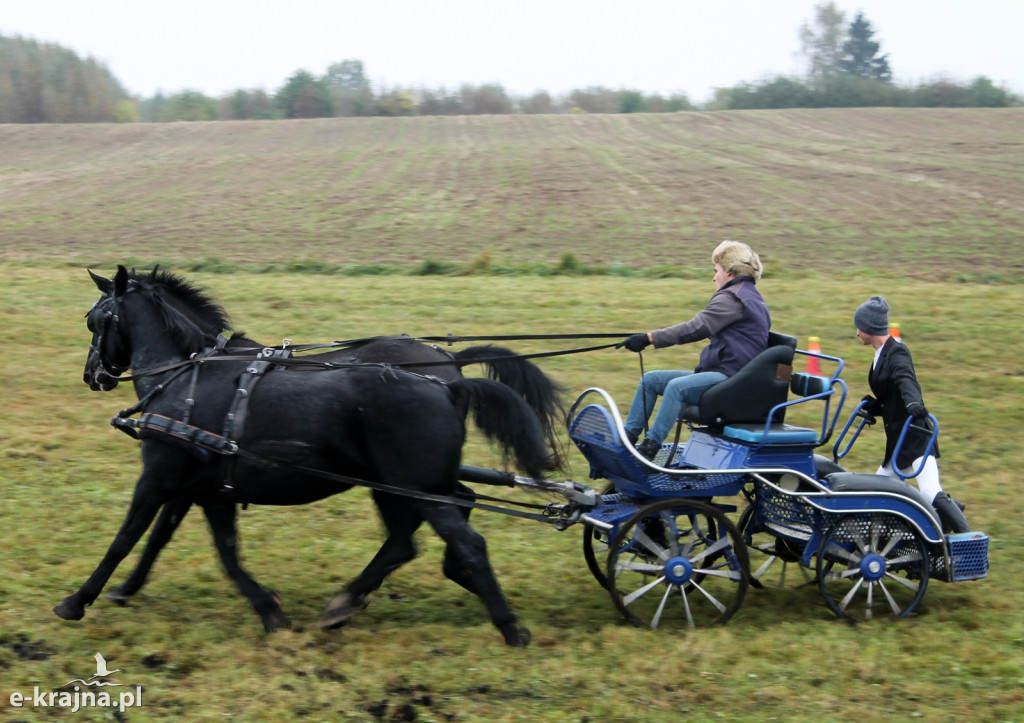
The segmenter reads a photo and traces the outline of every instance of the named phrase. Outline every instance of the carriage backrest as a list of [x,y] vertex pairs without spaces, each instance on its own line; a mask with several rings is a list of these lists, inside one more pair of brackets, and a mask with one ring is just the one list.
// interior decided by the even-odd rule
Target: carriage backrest
[[[771,332],[769,340],[770,346],[759,354],[733,376],[709,388],[701,397],[698,404],[684,404],[679,417],[684,421],[699,425],[721,428],[728,424],[766,422],[772,409],[778,405],[786,402],[792,377],[792,366],[796,343],[795,337]],[[784,422],[784,408],[777,411],[772,421],[778,423]]]

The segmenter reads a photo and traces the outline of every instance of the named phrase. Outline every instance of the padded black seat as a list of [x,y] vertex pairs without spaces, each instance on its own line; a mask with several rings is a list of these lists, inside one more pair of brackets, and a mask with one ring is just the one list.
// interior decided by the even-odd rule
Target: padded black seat
[[838,463],[823,455],[815,454],[813,457],[817,476],[822,479],[832,474],[849,472],[848,470]]
[[864,473],[840,472],[827,475],[826,480],[832,490],[836,492],[853,491],[895,493],[913,500],[920,504],[931,513],[936,514],[932,506],[918,489],[907,482],[881,475]]
[[[776,406],[787,401],[792,375],[792,366],[796,341],[794,337],[772,333],[769,341],[777,340],[781,342],[769,347],[759,354],[733,376],[705,390],[697,405],[684,404],[679,418],[683,421],[698,425],[720,428],[730,424],[749,424],[766,422],[770,411]],[[782,423],[784,419],[784,408],[778,411],[772,419],[772,423]]]

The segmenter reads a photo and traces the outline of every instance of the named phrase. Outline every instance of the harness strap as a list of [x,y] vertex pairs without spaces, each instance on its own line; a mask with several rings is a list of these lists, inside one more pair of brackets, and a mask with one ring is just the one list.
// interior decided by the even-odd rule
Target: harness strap
[[224,428],[224,437],[233,443],[242,436],[247,419],[250,397],[255,386],[271,366],[271,362],[264,360],[252,361],[240,376],[238,386],[233,400],[225,419]]
[[[516,517],[557,525],[562,521],[547,514],[537,514],[495,505],[484,504],[471,500],[405,489],[382,483],[361,479],[304,466],[287,463],[240,448],[228,438],[165,416],[152,413],[144,413],[137,420],[115,416],[110,423],[136,439],[141,438],[140,432],[151,432],[173,438],[230,458],[239,457],[271,466],[285,468],[344,485],[364,487],[393,495],[481,510],[496,512]],[[485,497],[490,500],[508,502],[497,498]]]
[[176,439],[221,455],[234,455],[237,451],[237,445],[225,437],[184,422],[162,415],[147,412],[140,415],[138,419],[116,416],[111,419],[111,424],[135,439],[145,438],[145,432],[153,432]]

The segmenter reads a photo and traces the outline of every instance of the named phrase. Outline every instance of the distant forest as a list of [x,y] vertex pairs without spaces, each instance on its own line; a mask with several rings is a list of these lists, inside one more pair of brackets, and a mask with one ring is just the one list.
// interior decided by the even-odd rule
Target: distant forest
[[372,116],[672,112],[694,110],[849,107],[1004,107],[1024,105],[1024,99],[982,76],[965,83],[941,78],[910,87],[894,84],[888,56],[881,53],[870,23],[861,12],[847,25],[845,14],[831,2],[816,5],[814,21],[800,28],[800,39],[809,69],[805,77],[777,76],[717,89],[711,101],[695,106],[683,92],[666,96],[633,90],[590,87],[555,96],[543,90],[524,97],[510,96],[500,84],[464,85],[454,90],[374,86],[360,60],[348,59],[331,65],[322,76],[298,69],[278,90],[239,89],[215,99],[192,89],[148,98],[132,97],[103,64],[56,45],[18,37],[0,36],[0,123],[158,122]]

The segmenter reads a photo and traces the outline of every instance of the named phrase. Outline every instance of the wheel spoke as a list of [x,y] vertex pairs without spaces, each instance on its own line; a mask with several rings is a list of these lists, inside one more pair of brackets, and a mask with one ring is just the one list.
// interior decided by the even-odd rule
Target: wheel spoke
[[625,606],[628,606],[645,595],[653,589],[662,584],[666,579],[662,576],[636,590],[628,595],[622,596],[622,601]]
[[878,586],[888,602],[891,610],[895,616],[899,616],[902,611],[901,607],[880,579],[878,582]]
[[699,562],[710,556],[714,555],[730,546],[730,542],[727,538],[723,538],[706,548],[701,552],[691,558],[694,563]]
[[650,575],[653,574],[661,574],[664,570],[664,566],[660,564],[650,563],[640,560],[629,560],[618,563],[618,569],[622,571],[627,571]]
[[[759,580],[778,560],[776,556],[771,556],[759,567],[751,574],[754,578]],[[784,577],[784,566],[782,574]]]
[[662,615],[669,597],[671,594],[674,586],[668,585],[652,618],[650,625],[651,629],[657,629],[660,623]]
[[706,599],[721,612],[726,611],[726,606],[716,598],[700,584],[694,582],[694,587],[703,594]]
[[888,563],[890,567],[897,567],[911,563],[922,562],[922,556],[919,551],[911,550],[907,550],[902,556],[890,559]]
[[883,556],[887,556],[892,550],[902,539],[899,535],[892,535],[884,549],[879,550],[879,554]]
[[862,549],[859,553],[849,550],[839,544],[833,543],[825,549],[824,553],[827,557],[840,559],[850,565],[858,565],[864,554]]
[[891,580],[903,586],[912,591],[917,592],[921,586],[919,581],[899,576],[890,572],[886,572],[886,577]]
[[858,578],[856,582],[847,594],[840,602],[840,606],[845,610],[848,606],[864,582],[863,578]]
[[670,555],[669,551],[660,544],[650,538],[646,531],[638,528],[635,535],[634,540],[654,556],[663,561],[669,560]]

